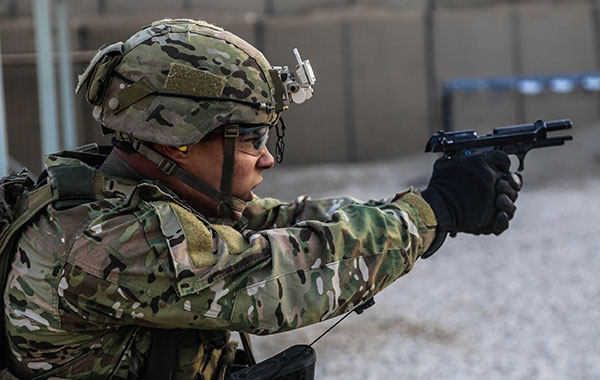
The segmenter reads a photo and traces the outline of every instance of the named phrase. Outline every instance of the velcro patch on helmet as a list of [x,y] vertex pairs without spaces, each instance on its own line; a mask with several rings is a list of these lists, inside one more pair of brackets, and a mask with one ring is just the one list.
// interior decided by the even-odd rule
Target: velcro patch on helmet
[[165,89],[179,94],[206,97],[221,97],[226,83],[226,78],[212,73],[191,67],[176,63],[171,63],[169,72],[164,87]]

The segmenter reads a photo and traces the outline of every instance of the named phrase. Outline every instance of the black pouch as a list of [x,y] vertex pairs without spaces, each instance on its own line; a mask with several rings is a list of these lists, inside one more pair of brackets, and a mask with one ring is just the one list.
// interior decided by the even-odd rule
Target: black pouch
[[270,358],[242,370],[234,372],[229,376],[228,380],[314,380],[314,371],[316,360],[316,352],[310,345],[295,345]]

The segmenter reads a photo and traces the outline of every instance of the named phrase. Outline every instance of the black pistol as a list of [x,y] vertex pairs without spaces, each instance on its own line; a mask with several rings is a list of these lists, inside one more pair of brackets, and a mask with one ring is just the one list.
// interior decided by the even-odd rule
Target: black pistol
[[571,120],[558,120],[547,122],[538,119],[535,123],[495,128],[492,133],[484,136],[478,136],[474,130],[459,131],[453,132],[439,131],[432,136],[426,145],[425,152],[443,152],[446,157],[451,158],[457,155],[469,155],[481,151],[493,149],[501,150],[508,154],[515,154],[519,160],[518,172],[524,171],[524,157],[531,149],[562,145],[565,141],[572,140],[571,135],[548,137],[548,132],[573,128]]

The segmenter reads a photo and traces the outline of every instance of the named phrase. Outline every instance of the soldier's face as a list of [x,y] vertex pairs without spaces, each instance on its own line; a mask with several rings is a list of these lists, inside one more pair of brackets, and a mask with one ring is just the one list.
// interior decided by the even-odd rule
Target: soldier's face
[[[221,182],[221,177],[223,158],[223,136],[217,136],[207,141],[203,140],[194,145],[190,146],[189,150],[184,159],[180,161],[181,167],[193,175],[206,182],[213,187],[219,189]],[[232,193],[235,196],[246,201],[250,201],[254,196],[252,190],[258,186],[262,181],[262,172],[274,166],[274,159],[266,146],[261,148],[259,152],[254,152],[250,153],[245,150],[238,148],[235,153],[235,160]],[[205,197],[205,202],[216,205],[217,203]],[[238,147],[244,147],[243,141],[238,141]],[[244,135],[239,138],[244,139]]]

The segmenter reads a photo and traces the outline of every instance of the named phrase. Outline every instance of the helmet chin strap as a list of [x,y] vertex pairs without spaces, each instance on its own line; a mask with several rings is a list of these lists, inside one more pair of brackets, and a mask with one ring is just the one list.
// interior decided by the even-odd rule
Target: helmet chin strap
[[199,179],[180,167],[174,162],[147,146],[140,140],[130,135],[115,131],[116,138],[123,141],[130,143],[133,149],[156,165],[158,169],[168,175],[172,175],[195,190],[217,202],[218,206],[219,216],[222,218],[232,219],[234,215],[233,211],[243,212],[246,205],[245,201],[232,195],[233,175],[236,146],[239,130],[238,126],[226,127],[224,142],[224,157],[222,169],[221,184],[220,190]]
[[[220,192],[224,197],[223,199],[233,198],[232,194],[232,190],[234,171],[235,155],[237,140],[239,133],[239,126],[235,125],[224,126],[223,159]],[[233,219],[233,211],[234,211],[230,205],[220,200],[218,206],[219,213],[221,218],[229,219]]]

